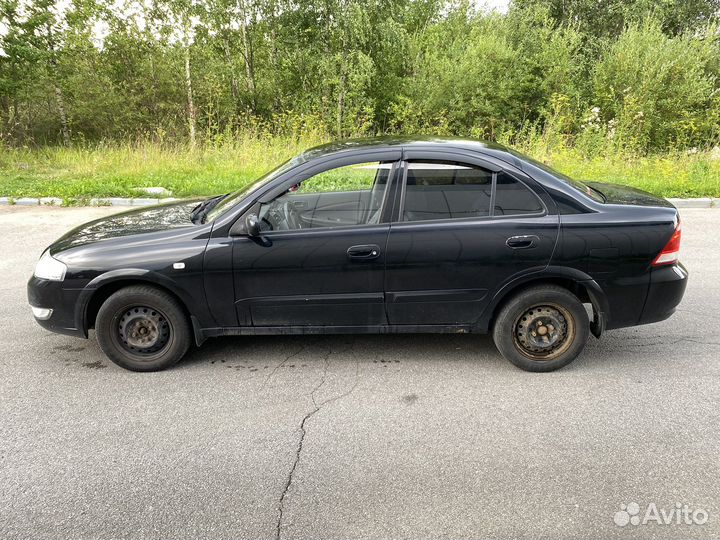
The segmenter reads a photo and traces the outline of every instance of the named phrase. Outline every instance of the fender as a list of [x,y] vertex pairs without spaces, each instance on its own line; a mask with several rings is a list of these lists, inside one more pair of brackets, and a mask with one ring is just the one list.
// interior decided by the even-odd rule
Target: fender
[[593,307],[594,319],[591,323],[591,331],[596,337],[600,337],[606,326],[610,313],[608,300],[603,290],[591,276],[582,271],[575,268],[555,266],[551,265],[540,271],[535,271],[511,278],[497,290],[476,323],[476,327],[483,332],[488,331],[491,320],[498,305],[512,293],[522,287],[535,282],[541,282],[556,279],[569,280],[576,283],[587,291]]
[[87,311],[91,299],[98,289],[111,283],[130,279],[161,286],[176,295],[190,314],[194,330],[197,323],[197,318],[190,308],[192,301],[187,291],[167,276],[146,269],[134,268],[112,270],[99,275],[92,279],[81,291],[75,306],[74,319],[76,327],[83,333],[83,337],[88,338]]

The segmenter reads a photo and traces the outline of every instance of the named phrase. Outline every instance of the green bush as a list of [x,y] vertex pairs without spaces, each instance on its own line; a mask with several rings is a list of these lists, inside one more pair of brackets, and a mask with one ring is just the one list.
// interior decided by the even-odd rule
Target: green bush
[[[604,123],[602,131],[614,147],[634,151],[658,150],[672,148],[704,147],[717,138],[718,123],[720,119],[720,96],[718,92],[717,58],[720,53],[717,28],[710,26],[698,35],[670,37],[663,33],[657,21],[649,20],[641,24],[629,27],[616,41],[609,43],[594,71],[592,105],[599,108],[598,120]],[[595,129],[586,123],[585,129]]]
[[[719,12],[720,0],[512,0],[506,14],[477,9],[477,2],[441,0],[323,0],[259,0],[132,3],[138,17],[123,16],[131,0],[88,0],[69,2],[0,0],[0,147],[34,147],[57,144],[91,146],[99,142],[148,141],[180,147],[187,143],[210,149],[250,138],[341,138],[390,133],[416,133],[470,136],[544,148],[544,154],[575,148],[587,159],[616,153],[637,155],[693,149],[707,150],[720,142],[720,34],[713,20]],[[108,33],[100,47],[92,30],[99,23],[105,23]]]
[[542,10],[513,12],[506,16],[496,14],[472,16],[460,10],[434,26],[412,43],[415,61],[412,73],[392,108],[393,127],[396,131],[409,132],[421,131],[442,134],[455,134],[494,139],[502,132],[521,129],[524,123],[545,119],[552,111],[552,97],[560,92],[577,96],[572,82],[577,73],[575,60],[580,42],[578,34],[568,28],[556,29]]

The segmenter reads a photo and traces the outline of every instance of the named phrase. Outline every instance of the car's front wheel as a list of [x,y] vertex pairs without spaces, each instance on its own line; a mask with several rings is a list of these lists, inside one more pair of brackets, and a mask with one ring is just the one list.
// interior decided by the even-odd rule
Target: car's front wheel
[[556,370],[572,362],[583,351],[589,335],[589,321],[587,313],[583,305],[576,296],[566,289],[552,285],[542,285],[524,290],[509,300],[501,309],[493,327],[493,336],[495,344],[503,356],[516,366],[527,371],[538,372],[547,372]]
[[108,358],[121,367],[135,371],[156,371],[165,369],[175,364],[184,356],[191,344],[191,329],[183,309],[177,300],[166,292],[150,286],[140,285],[123,288],[111,295],[101,306],[97,316],[95,328],[97,340],[101,348]]

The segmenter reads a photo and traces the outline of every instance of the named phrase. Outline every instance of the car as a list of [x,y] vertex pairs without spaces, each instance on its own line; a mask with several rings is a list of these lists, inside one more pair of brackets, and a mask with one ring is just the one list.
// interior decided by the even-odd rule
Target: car
[[575,181],[515,151],[493,143],[453,138],[394,137],[343,141],[309,149],[237,192],[201,200],[186,200],[136,209],[89,222],[68,232],[44,251],[28,284],[28,297],[36,322],[50,331],[87,338],[91,328],[108,359],[134,371],[157,371],[175,365],[191,347],[215,336],[244,335],[352,333],[490,333],[501,354],[519,368],[533,372],[550,372],[571,363],[583,350],[591,333],[598,339],[605,330],[663,321],[674,312],[686,289],[688,273],[678,259],[682,229],[677,209],[665,199],[617,184]]

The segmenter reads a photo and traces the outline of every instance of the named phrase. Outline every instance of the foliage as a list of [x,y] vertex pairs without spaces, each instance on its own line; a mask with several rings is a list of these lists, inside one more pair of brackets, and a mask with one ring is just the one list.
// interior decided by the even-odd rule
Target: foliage
[[628,25],[636,24],[646,18],[651,17],[661,22],[663,30],[670,35],[678,35],[688,31],[692,31],[718,13],[720,9],[720,0],[514,0],[515,6],[522,9],[543,6],[556,23],[576,26],[581,32],[589,37],[617,38]]
[[407,82],[395,105],[395,130],[408,132],[421,131],[442,134],[459,134],[494,139],[503,131],[516,131],[529,123],[546,120],[553,94],[561,92],[577,96],[573,81],[578,75],[573,60],[579,44],[578,34],[569,28],[554,28],[551,21],[542,11],[524,12],[515,11],[506,16],[495,14],[471,17],[461,11],[434,25],[413,44],[419,59],[413,75]]
[[672,38],[665,36],[656,22],[648,21],[641,25],[632,25],[615,42],[608,46],[606,53],[595,69],[594,84],[596,103],[600,110],[600,117],[612,122],[610,135],[620,147],[638,150],[701,146],[716,137],[720,119],[720,95],[718,88],[717,58],[720,51],[716,28],[707,28],[702,40],[683,36]]
[[715,20],[720,0],[512,0],[506,13],[480,11],[466,0],[97,0],[0,0],[0,195],[13,197],[54,195],[63,197],[134,196],[138,187],[163,186],[178,196],[217,194],[235,190],[304,148],[330,139],[388,133],[419,133],[468,136],[509,143],[577,178],[618,181],[667,196],[720,196],[720,32]]
[[246,137],[274,136],[336,138],[384,133],[426,132],[521,142],[532,133],[561,146],[574,145],[586,156],[623,150],[640,154],[715,145],[720,131],[720,57],[718,31],[712,20],[720,0],[513,0],[507,13],[485,12],[462,0],[323,0],[112,0],[0,0],[0,144],[7,147],[131,140],[200,144],[208,148]]

